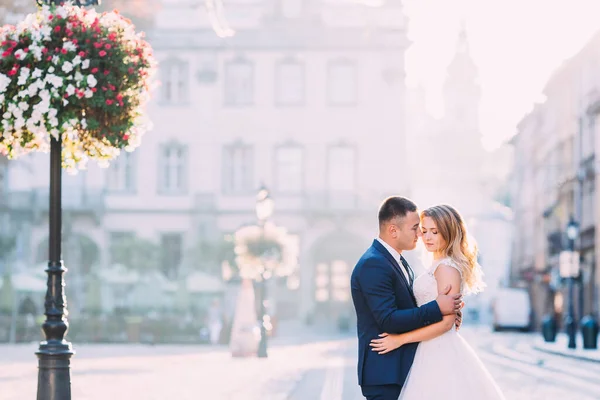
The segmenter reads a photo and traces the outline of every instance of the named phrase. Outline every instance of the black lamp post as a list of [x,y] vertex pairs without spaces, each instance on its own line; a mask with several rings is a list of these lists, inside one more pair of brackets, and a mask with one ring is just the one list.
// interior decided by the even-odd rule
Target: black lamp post
[[565,321],[565,325],[568,338],[568,348],[572,349],[576,349],[576,342],[577,324],[574,313],[574,284],[579,275],[580,270],[579,259],[579,254],[575,249],[575,241],[579,234],[579,226],[575,220],[571,217],[566,228],[566,234],[568,242],[567,250],[562,252],[560,256],[560,265],[561,277],[568,279],[568,290],[569,304]]
[[[266,279],[267,281],[269,271],[265,268],[263,268],[263,272],[258,275],[260,288],[260,306],[259,310],[260,328],[260,340],[258,348],[257,355],[260,358],[268,358],[267,347],[267,325],[270,325],[269,317],[266,312],[267,290]],[[265,186],[262,186],[257,194],[255,210],[260,225],[264,230],[264,225],[271,216],[272,216],[274,208],[274,202],[268,190]]]
[[[61,179],[62,145],[60,135],[58,139],[51,137],[50,154],[49,225],[49,258],[47,271],[47,290],[45,298],[45,309],[46,321],[41,325],[46,340],[41,342],[36,353],[39,361],[37,400],[71,400],[70,359],[74,353],[71,343],[65,340],[68,327],[67,315],[68,315],[66,298],[64,289],[65,285],[64,274],[67,270],[63,264],[61,254],[61,222],[62,218],[61,195]],[[101,0],[77,0],[73,2],[78,6],[85,6],[98,5]],[[38,5],[61,4],[65,1],[57,0],[35,0]]]

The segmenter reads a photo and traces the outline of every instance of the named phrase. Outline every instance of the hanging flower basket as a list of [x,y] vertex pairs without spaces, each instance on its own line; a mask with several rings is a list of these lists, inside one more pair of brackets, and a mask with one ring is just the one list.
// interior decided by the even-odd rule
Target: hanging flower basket
[[260,277],[267,273],[267,277],[273,274],[277,276],[286,276],[292,273],[297,265],[298,253],[298,249],[293,237],[288,234],[285,229],[278,227],[268,222],[264,227],[254,226],[247,226],[240,229],[235,233],[235,244],[236,262],[240,270],[241,276],[255,279]]
[[69,4],[59,6],[43,6],[34,14],[30,14],[20,25],[0,27],[0,104],[2,119],[0,130],[0,153],[12,158],[34,151],[48,151],[51,137],[62,138],[62,151],[63,167],[72,170],[84,168],[88,159],[93,159],[105,165],[119,154],[120,149],[132,150],[139,145],[142,136],[149,126],[144,117],[144,107],[150,95],[156,65],[150,45],[144,40],[143,33],[136,33],[132,22],[115,12],[99,13]]

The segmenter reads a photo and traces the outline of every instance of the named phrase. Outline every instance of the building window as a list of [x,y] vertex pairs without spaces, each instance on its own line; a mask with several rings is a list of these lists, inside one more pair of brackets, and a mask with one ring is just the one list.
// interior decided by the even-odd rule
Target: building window
[[162,147],[160,156],[161,158],[159,176],[159,192],[167,194],[180,194],[185,192],[187,187],[186,183],[187,177],[187,173],[186,169],[187,165],[187,152],[185,146],[178,144],[170,144]]
[[327,85],[329,101],[330,105],[354,105],[357,101],[357,68],[354,62],[347,60],[337,60],[329,63],[328,70],[328,80]]
[[174,279],[178,277],[178,275],[182,259],[182,249],[183,239],[180,233],[161,234],[161,263],[160,267],[167,278]]
[[109,191],[114,192],[135,192],[134,157],[134,153],[126,152],[122,152],[120,156],[113,160],[108,170],[108,179],[107,186]]
[[302,192],[304,186],[303,177],[304,152],[302,147],[298,145],[284,145],[276,148],[275,153],[275,178],[276,190],[281,193],[298,193]]
[[227,194],[245,194],[252,193],[255,188],[253,176],[253,150],[252,146],[241,143],[231,145],[224,147],[223,162],[223,192]]
[[275,86],[276,90],[276,102],[280,105],[300,105],[304,104],[305,98],[305,77],[304,64],[293,60],[287,60],[277,64],[276,71],[276,82]]
[[356,161],[356,151],[354,147],[346,145],[337,145],[329,148],[327,168],[328,176],[328,187],[330,188],[329,197],[330,204],[340,207],[351,207],[355,204],[356,182],[356,172],[357,168]]
[[254,90],[254,67],[252,63],[244,59],[237,59],[226,63],[225,68],[225,104],[234,106],[249,105],[253,104]]
[[162,85],[161,86],[161,99],[164,104],[180,104],[189,102],[189,93],[188,89],[189,83],[189,63],[178,60],[168,60],[160,64]]
[[335,260],[330,263],[321,263],[317,264],[315,279],[315,301],[319,303],[335,302],[344,303],[350,301],[350,290],[349,286],[351,270],[347,262],[339,260]]

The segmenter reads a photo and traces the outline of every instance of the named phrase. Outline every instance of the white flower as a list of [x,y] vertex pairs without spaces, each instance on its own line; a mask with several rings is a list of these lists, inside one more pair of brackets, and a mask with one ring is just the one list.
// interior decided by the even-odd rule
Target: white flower
[[3,74],[0,74],[0,93],[4,93],[9,84],[10,84],[11,80],[9,77]]
[[70,96],[72,96],[75,92],[75,87],[71,84],[69,84],[66,89],[66,93]]
[[81,58],[78,54],[72,61],[72,64],[75,65],[75,66],[80,64],[81,62]]
[[84,76],[78,71],[76,71],[75,76],[75,78],[74,76],[76,82],[79,83],[83,80]]
[[7,113],[6,111],[3,115],[3,119],[6,120],[10,119],[12,115],[11,113],[7,111]]
[[81,68],[84,69],[88,69],[90,64],[90,60],[88,59],[87,59],[83,61],[82,64]]
[[27,92],[28,96],[31,97],[35,96],[38,90],[38,86],[37,82],[40,82],[38,81],[37,81],[33,83],[28,87]]
[[63,105],[66,106],[69,104],[69,101],[63,98]]
[[97,82],[96,78],[92,75],[88,75],[87,78],[87,82],[88,86],[92,88],[96,86],[97,84]]
[[22,68],[21,68],[17,84],[21,86],[24,85],[29,77],[30,73],[30,69],[25,67],[24,67]]
[[18,106],[21,110],[26,111],[29,109],[29,104],[25,102],[20,102]]
[[59,60],[60,60],[58,56],[56,56],[56,55],[52,57],[52,63],[54,64],[58,64]]
[[81,121],[81,126],[85,129],[87,129],[87,122],[85,118],[84,117]]
[[43,71],[41,69],[37,68],[33,71],[32,78],[40,78],[42,75]]
[[55,69],[52,65],[50,68],[49,66],[48,72],[53,73],[54,73]]
[[[43,37],[43,40],[46,41],[50,40],[52,31],[50,27],[51,26],[45,25],[41,27],[40,31]],[[47,20],[47,17],[46,18]]]
[[57,6],[55,13],[60,16],[60,17],[64,19],[65,18],[68,16],[68,11],[66,7],[62,6],[58,7]]
[[39,96],[42,100],[42,102],[49,102],[51,96],[50,92],[46,89],[44,89],[40,91]]
[[22,49],[18,49],[20,50],[15,51],[14,55],[17,59],[22,60],[25,58],[27,53],[25,53]]
[[30,47],[30,50],[34,56],[34,58],[38,61],[40,61],[42,58],[42,47],[38,46],[32,44]]
[[68,61],[63,64],[62,69],[63,72],[68,73],[72,71],[73,69],[73,64],[72,64]]
[[63,44],[63,48],[67,50],[68,51],[76,51],[77,47],[76,46],[73,42],[69,41],[67,41]]
[[48,74],[46,77],[46,81],[50,82],[53,87],[54,85],[54,88],[59,88],[63,86],[63,79],[60,77],[56,75],[52,74]]
[[89,98],[93,97],[93,91],[90,89],[88,89],[84,91],[85,98]]

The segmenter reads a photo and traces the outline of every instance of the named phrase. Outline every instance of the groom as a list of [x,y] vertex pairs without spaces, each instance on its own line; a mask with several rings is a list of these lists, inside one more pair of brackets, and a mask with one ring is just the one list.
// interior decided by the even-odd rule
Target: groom
[[369,400],[397,400],[412,364],[418,343],[407,344],[387,354],[380,355],[372,351],[369,346],[370,341],[382,333],[402,333],[418,329],[442,320],[443,315],[457,314],[457,327],[460,323],[461,295],[448,296],[449,287],[433,301],[418,307],[413,292],[414,273],[402,256],[402,251],[414,249],[421,234],[419,216],[416,205],[409,199],[402,197],[389,197],[382,204],[379,211],[379,236],[358,262],[353,271],[351,279],[351,289],[353,301],[357,316],[357,329],[359,346],[358,363],[358,379],[364,396]]

